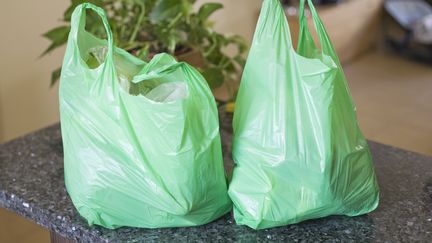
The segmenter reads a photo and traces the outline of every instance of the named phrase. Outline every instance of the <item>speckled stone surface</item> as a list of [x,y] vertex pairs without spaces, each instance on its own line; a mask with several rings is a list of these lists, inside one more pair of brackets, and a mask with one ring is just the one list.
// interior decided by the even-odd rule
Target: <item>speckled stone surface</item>
[[[256,231],[243,226],[236,226],[230,214],[214,222],[204,226],[185,228],[155,229],[121,228],[113,231],[96,226],[89,227],[73,207],[64,186],[61,136],[58,124],[48,128],[7,143],[0,146],[0,206],[12,211],[66,237],[81,242],[158,242],[163,241],[186,242],[218,242],[237,241],[241,242],[274,241],[308,242],[313,241],[348,242],[410,242],[415,241],[432,242],[432,158],[373,142],[370,145],[375,163],[381,190],[381,203],[378,209],[368,215],[352,218],[341,216],[335,216],[267,230]],[[229,144],[224,143],[224,148],[227,170],[233,166],[229,158]],[[230,141],[229,126],[221,123],[223,140]]]

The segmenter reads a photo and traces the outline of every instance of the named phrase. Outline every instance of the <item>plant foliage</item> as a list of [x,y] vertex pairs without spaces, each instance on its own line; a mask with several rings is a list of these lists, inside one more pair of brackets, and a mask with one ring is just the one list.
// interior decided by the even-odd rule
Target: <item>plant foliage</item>
[[[71,4],[63,15],[63,25],[47,32],[43,36],[50,40],[51,44],[42,55],[46,54],[66,43],[70,26],[71,15],[76,6],[84,2],[89,2],[101,7],[106,11],[113,34],[115,45],[126,50],[147,62],[155,53],[167,52],[173,55],[178,55],[192,51],[197,51],[203,57],[203,66],[199,68],[213,89],[227,82],[237,81],[239,73],[244,64],[244,54],[247,49],[247,45],[242,37],[236,35],[226,36],[213,30],[212,22],[208,20],[212,14],[224,6],[219,3],[206,3],[200,6],[196,12],[194,8],[195,0],[71,0]],[[88,12],[87,17],[86,29],[98,36],[103,37],[105,32],[96,13]],[[53,71],[51,85],[59,79],[60,69]],[[230,55],[225,52],[227,48],[233,49]]]

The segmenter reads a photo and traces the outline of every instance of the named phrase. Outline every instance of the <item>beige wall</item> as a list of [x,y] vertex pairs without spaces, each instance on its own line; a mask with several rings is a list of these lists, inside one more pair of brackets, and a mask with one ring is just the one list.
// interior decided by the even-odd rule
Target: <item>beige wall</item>
[[209,2],[220,2],[224,4],[224,9],[219,11],[214,14],[213,19],[216,20],[215,26],[216,30],[232,34],[239,34],[249,39],[252,38],[262,1],[263,0],[198,0],[197,3],[198,5],[202,3]]
[[[42,33],[59,24],[59,20],[63,12],[69,4],[69,0],[41,0],[39,1],[3,1],[0,10],[0,26],[1,30],[0,47],[0,65],[1,69],[0,88],[0,142],[5,141],[57,122],[59,118],[58,111],[58,103],[57,86],[51,89],[49,87],[50,74],[53,69],[60,66],[64,50],[59,50],[41,59],[37,58],[50,42],[41,37]],[[219,0],[225,4],[225,9],[213,16],[217,20],[216,29],[230,33],[238,33],[248,37],[252,36],[258,10],[261,0]],[[198,2],[210,2],[202,0]]]
[[58,105],[56,88],[49,89],[50,71],[60,65],[62,55],[61,51],[42,59],[37,59],[49,42],[41,37],[41,33],[56,25],[58,20],[69,1],[39,0],[41,1],[3,1],[0,10],[0,26],[1,30],[0,47],[0,65],[1,69],[0,86],[0,141],[8,140],[58,121]]

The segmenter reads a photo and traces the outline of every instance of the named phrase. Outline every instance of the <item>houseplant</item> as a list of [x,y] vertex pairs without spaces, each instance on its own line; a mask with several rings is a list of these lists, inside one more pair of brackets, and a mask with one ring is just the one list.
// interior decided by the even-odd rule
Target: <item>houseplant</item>
[[[115,45],[146,61],[150,59],[155,54],[161,52],[167,52],[181,60],[190,62],[198,68],[208,82],[211,88],[217,88],[224,85],[231,99],[234,97],[236,84],[239,79],[239,74],[244,64],[244,54],[247,49],[247,45],[242,37],[236,35],[226,36],[213,30],[213,26],[209,18],[213,13],[224,6],[219,3],[203,3],[196,12],[193,7],[196,0],[72,0],[70,5],[63,15],[63,25],[46,32],[43,36],[50,40],[51,44],[42,55],[46,54],[66,43],[70,27],[71,14],[76,6],[84,2],[90,2],[101,7],[106,11],[113,34]],[[97,15],[89,11],[87,19],[86,29],[94,34],[103,38],[104,30]],[[60,68],[52,72],[51,85],[55,84],[59,78]],[[230,47],[232,51],[228,55],[225,50]]]

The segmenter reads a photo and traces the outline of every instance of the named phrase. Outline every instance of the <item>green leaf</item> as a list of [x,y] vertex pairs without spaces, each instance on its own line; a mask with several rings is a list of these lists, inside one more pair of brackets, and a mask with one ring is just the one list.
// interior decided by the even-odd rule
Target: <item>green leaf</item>
[[61,74],[61,68],[58,68],[52,72],[51,77],[50,87],[53,87],[59,79]]
[[201,6],[198,12],[198,15],[201,20],[204,21],[217,10],[223,8],[223,5],[219,3],[206,3]]
[[49,53],[53,50],[60,46],[62,45],[60,45],[53,43],[39,56],[42,57]]
[[[200,1],[192,0],[69,0],[69,8],[64,12],[63,19],[66,23],[61,25],[68,25],[74,9],[81,3],[89,2],[101,7],[108,13],[109,21],[113,34],[114,41],[118,47],[125,49],[140,58],[145,59],[159,52],[167,52],[174,54],[179,47],[196,49],[204,59],[204,65],[201,70],[213,89],[232,79],[232,77],[238,75],[244,61],[243,55],[247,50],[247,43],[241,38],[237,36],[226,36],[215,31],[209,19],[215,12],[224,6],[219,3],[208,3],[200,4],[196,10],[192,5]],[[43,55],[62,45],[67,42],[69,27],[62,26],[48,32],[43,35],[52,42]],[[98,37],[105,38],[105,31],[99,17],[92,11],[87,11],[86,30]],[[52,86],[57,81],[60,74],[59,69],[52,73]],[[224,49],[235,47],[237,52],[229,55],[225,54]]]
[[208,83],[210,87],[211,88],[213,89],[219,87],[223,84],[224,80],[224,76],[222,70],[221,70],[217,68],[206,68],[202,73],[203,77],[204,76]]
[[71,4],[64,13],[63,15],[63,19],[66,21],[70,21],[71,20],[71,16],[73,12],[76,7],[77,6],[85,1],[83,0],[72,0],[71,3]]
[[67,41],[70,28],[69,26],[62,26],[53,29],[42,35],[52,42],[50,46],[43,52],[41,56],[45,55],[54,49],[66,43]]
[[183,15],[187,17],[188,19],[190,15],[190,14],[193,9],[193,5],[192,4],[189,0],[182,0],[181,6],[182,8]]
[[233,35],[228,38],[228,42],[236,45],[239,51],[239,53],[245,53],[248,49],[248,44],[244,37],[237,35]]
[[100,64],[98,60],[93,53],[90,53],[90,54],[87,60],[86,61],[87,66],[91,69],[93,69],[97,68]]
[[43,36],[47,38],[53,42],[59,42],[65,39],[67,39],[70,28],[69,26],[60,26],[62,27],[57,27],[43,34]]
[[235,72],[235,68],[234,63],[231,59],[227,59],[229,60],[224,66],[225,71],[230,72]]
[[182,12],[183,8],[183,1],[175,0],[158,0],[154,8],[152,10],[150,14],[150,20],[154,23],[155,23],[172,18],[173,18],[180,12]]

